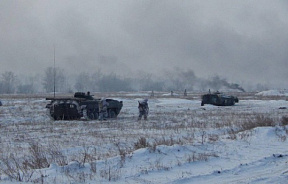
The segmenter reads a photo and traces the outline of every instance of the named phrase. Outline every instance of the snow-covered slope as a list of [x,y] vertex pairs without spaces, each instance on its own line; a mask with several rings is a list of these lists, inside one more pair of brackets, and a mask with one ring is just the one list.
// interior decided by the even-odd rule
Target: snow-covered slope
[[[148,121],[137,121],[137,102],[142,98],[134,97],[118,98],[123,101],[124,105],[118,119],[104,122],[94,121],[51,121],[47,115],[45,107],[46,101],[42,99],[3,99],[3,105],[0,110],[0,144],[1,148],[0,155],[1,164],[0,177],[0,183],[18,183],[15,178],[7,176],[7,165],[4,161],[10,160],[11,166],[15,163],[12,158],[16,158],[17,163],[21,165],[23,160],[36,160],[31,150],[31,145],[38,145],[44,156],[49,162],[49,166],[39,169],[27,169],[24,173],[19,169],[14,170],[14,174],[19,172],[24,181],[39,183],[173,183],[178,184],[187,183],[287,183],[288,175],[288,155],[287,126],[283,126],[282,117],[288,115],[288,109],[279,109],[279,107],[288,107],[288,102],[284,100],[242,100],[234,106],[226,107],[218,107],[210,105],[200,106],[200,100],[191,100],[176,98],[153,98],[149,99],[150,112]],[[256,122],[261,125],[262,121],[273,121],[272,126],[268,125],[243,129],[243,127]],[[141,139],[147,141],[145,147],[134,146]]]
[[286,90],[266,90],[268,91],[263,91],[256,94],[254,95],[261,96],[288,96],[288,91]]

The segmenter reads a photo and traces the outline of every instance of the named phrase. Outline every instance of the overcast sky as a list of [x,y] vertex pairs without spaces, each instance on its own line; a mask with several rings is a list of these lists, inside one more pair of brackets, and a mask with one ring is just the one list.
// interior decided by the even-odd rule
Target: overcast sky
[[128,77],[139,72],[148,72],[154,74],[160,74],[164,71],[172,71],[176,67],[186,70],[193,70],[197,76],[206,78],[217,74],[234,82],[245,82],[269,84],[273,86],[287,88],[288,82],[288,1],[282,0],[240,0],[236,1],[224,0],[105,0],[0,0],[0,72],[11,71],[16,74],[29,73],[43,73],[47,67],[53,66],[54,46],[56,51],[56,66],[62,68],[71,73],[92,72],[100,69],[104,72],[122,73]]

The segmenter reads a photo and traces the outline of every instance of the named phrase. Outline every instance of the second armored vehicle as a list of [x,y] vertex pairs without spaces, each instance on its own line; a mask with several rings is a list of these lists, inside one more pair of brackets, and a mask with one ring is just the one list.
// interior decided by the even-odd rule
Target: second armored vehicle
[[[84,92],[75,92],[74,97],[56,98],[46,98],[46,100],[50,100],[50,103],[45,106],[49,109],[49,114],[53,120],[73,120],[84,119],[89,120],[98,119],[99,115],[99,105],[100,99],[94,99],[91,95],[83,93]],[[107,119],[108,118],[116,118],[120,112],[123,106],[123,102],[112,99],[106,99],[106,100],[109,104],[107,109],[108,115]]]
[[209,93],[202,96],[202,99],[201,106],[204,106],[204,104],[210,104],[218,106],[230,106],[234,105],[234,104],[239,102],[239,99],[237,97],[223,94],[219,92],[214,92],[216,93]]

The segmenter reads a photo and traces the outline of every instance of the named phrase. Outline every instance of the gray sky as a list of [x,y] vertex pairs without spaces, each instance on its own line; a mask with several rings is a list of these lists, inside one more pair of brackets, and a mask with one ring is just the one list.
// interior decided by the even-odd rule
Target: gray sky
[[245,82],[270,84],[275,87],[287,88],[288,82],[288,33],[288,1],[282,0],[243,0],[239,1],[223,0],[134,0],[38,0],[0,0],[0,72],[12,71],[16,74],[29,73],[43,73],[47,67],[53,66],[53,56],[54,44],[56,49],[56,65],[69,73],[92,72],[100,69],[104,72],[113,72],[131,76],[139,72],[148,72],[154,74],[160,74],[164,71],[171,71],[176,67],[186,70],[193,70],[197,76],[206,78],[217,74],[224,77],[233,82]]

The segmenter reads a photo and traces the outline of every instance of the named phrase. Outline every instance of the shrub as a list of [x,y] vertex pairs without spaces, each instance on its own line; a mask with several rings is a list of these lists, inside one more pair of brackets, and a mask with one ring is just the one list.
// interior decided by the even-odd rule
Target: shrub
[[276,125],[275,121],[271,118],[267,116],[262,115],[258,115],[254,118],[256,119],[251,119],[247,122],[242,124],[243,125],[239,128],[241,129],[240,131],[250,130],[257,127],[274,126]]
[[288,116],[284,116],[281,118],[281,122],[283,126],[288,125]]
[[40,146],[36,143],[32,143],[34,144],[30,144],[29,151],[30,155],[28,159],[26,160],[25,160],[24,164],[32,169],[38,169],[50,167],[49,166],[48,160],[47,160],[45,151],[43,150],[41,146]]
[[10,154],[9,157],[6,158],[2,158],[0,163],[0,171],[9,177],[10,179],[15,180],[21,182],[26,182],[30,181],[32,176],[34,173],[34,171],[33,170],[29,168],[19,160],[16,159],[14,154]]
[[149,145],[145,137],[140,137],[136,143],[134,145],[134,149],[137,150],[137,149],[149,147]]

